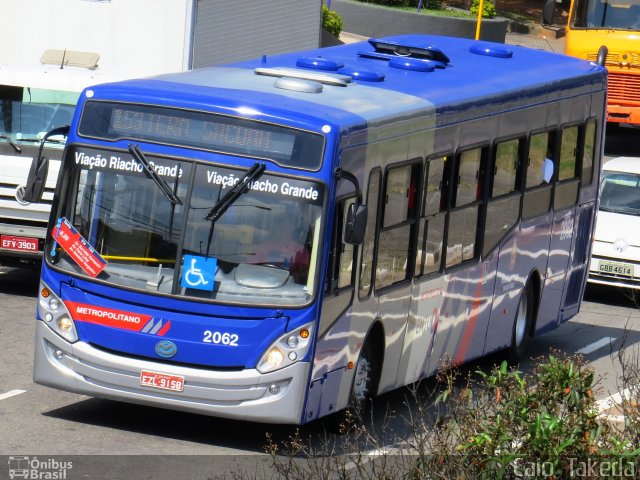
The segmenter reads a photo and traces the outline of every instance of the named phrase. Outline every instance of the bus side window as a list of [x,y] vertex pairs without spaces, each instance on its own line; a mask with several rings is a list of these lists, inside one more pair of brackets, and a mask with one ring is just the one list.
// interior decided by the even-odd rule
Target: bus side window
[[487,255],[498,244],[517,222],[519,217],[521,196],[518,182],[519,160],[523,144],[523,139],[513,139],[496,144],[494,149],[491,194],[487,207],[483,246],[483,256]]
[[451,267],[472,259],[476,257],[477,249],[477,242],[478,220],[483,193],[482,166],[483,161],[486,157],[486,148],[477,148],[464,151],[457,156],[457,169],[454,179],[452,198],[452,208],[449,215],[447,233],[446,268]]
[[577,164],[578,146],[579,128],[577,125],[562,128],[560,138],[560,152],[558,164],[558,173],[554,196],[554,209],[560,209],[572,206],[577,203],[579,182],[577,178]]
[[415,276],[421,276],[440,271],[442,262],[447,200],[447,189],[448,185],[446,179],[447,166],[452,163],[449,156],[438,156],[427,161],[426,168],[425,183],[423,187],[424,199],[421,218],[419,224],[418,246],[416,252],[416,263]]
[[589,119],[584,130],[584,141],[582,149],[581,178],[582,186],[587,186],[592,184],[593,180],[593,167],[595,155],[596,139],[596,119]]
[[523,198],[522,217],[526,219],[547,213],[551,207],[552,189],[549,183],[552,179],[554,172],[548,172],[546,159],[554,160],[555,156],[555,131],[549,130],[530,135],[526,167],[525,193]]
[[331,244],[331,254],[329,291],[345,288],[353,285],[354,245],[344,243],[344,229],[346,218],[346,214],[350,205],[355,203],[355,197],[350,197],[339,201],[337,205]]
[[359,299],[364,299],[370,295],[373,281],[373,267],[375,244],[375,236],[377,229],[376,221],[379,208],[379,203],[381,176],[381,172],[378,167],[370,173],[367,197],[368,215],[365,236],[362,246],[362,262],[360,271],[359,294]]
[[416,215],[419,203],[417,196],[421,169],[421,164],[414,163],[390,168],[385,175],[383,219],[379,237],[379,243],[376,262],[376,290],[409,279],[414,257],[410,257],[412,233],[416,224]]

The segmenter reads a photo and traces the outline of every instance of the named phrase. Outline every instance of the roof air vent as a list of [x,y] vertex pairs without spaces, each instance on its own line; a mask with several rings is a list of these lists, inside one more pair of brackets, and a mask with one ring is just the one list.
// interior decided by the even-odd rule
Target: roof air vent
[[296,67],[307,68],[316,70],[329,71],[333,71],[333,73],[345,65],[343,63],[339,63],[335,61],[321,57],[305,57],[299,58],[296,62]]
[[274,85],[276,88],[302,93],[321,93],[323,89],[323,85],[318,82],[308,80],[293,78],[282,77],[275,80]]
[[426,60],[421,60],[412,58],[402,57],[397,57],[389,60],[389,67],[420,72],[431,72],[435,70],[435,66],[434,64],[439,62],[433,62]]
[[344,67],[340,69],[339,68],[338,73],[349,76],[355,80],[370,82],[382,82],[386,76],[381,73],[369,70],[363,70],[353,67]]
[[470,52],[475,54],[494,57],[499,58],[511,58],[513,55],[513,50],[504,46],[490,43],[476,43],[470,47]]

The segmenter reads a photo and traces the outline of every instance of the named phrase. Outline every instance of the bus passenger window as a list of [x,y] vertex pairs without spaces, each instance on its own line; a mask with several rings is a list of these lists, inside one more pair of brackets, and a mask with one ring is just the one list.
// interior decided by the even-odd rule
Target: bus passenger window
[[495,148],[492,193],[487,205],[486,217],[484,229],[484,238],[482,246],[483,256],[488,255],[501,241],[504,237],[517,223],[519,217],[521,196],[518,186],[518,177],[519,153],[523,142],[520,138],[499,143]]
[[552,162],[555,160],[555,131],[550,130],[530,135],[526,169],[526,190],[524,194],[522,206],[522,218],[527,219],[547,213],[551,209],[552,191],[550,183],[555,175]]
[[520,140],[514,139],[498,144],[495,151],[495,160],[492,191],[491,196],[493,198],[510,193],[516,190],[516,186]]
[[442,156],[427,160],[427,173],[425,177],[424,194],[424,201],[422,211],[422,217],[419,228],[418,245],[416,252],[416,266],[415,275],[420,276],[440,271],[442,260],[442,254],[446,211],[447,187],[446,176],[448,156]]
[[596,131],[596,123],[595,119],[590,119],[587,123],[585,128],[584,141],[582,153],[582,169],[581,176],[582,186],[586,186],[591,184],[593,180],[593,166],[595,155]]
[[480,173],[482,149],[477,149],[469,150],[462,153],[459,157],[458,180],[455,196],[455,206],[457,207],[469,204],[475,202],[481,198],[481,190]]
[[577,179],[577,160],[578,148],[579,126],[570,126],[562,129],[560,143],[560,152],[558,170],[558,177],[554,194],[554,209],[560,209],[570,207],[577,203],[579,183]]
[[[390,169],[386,174],[385,189],[385,203],[383,213],[383,228],[380,233],[378,251],[376,262],[376,289],[385,287],[407,279],[411,267],[409,254],[412,233],[415,223],[418,183],[420,176],[420,164],[414,164]],[[411,257],[411,264],[415,258]]]
[[450,267],[472,259],[476,256],[476,241],[480,200],[482,200],[482,161],[486,156],[486,148],[477,148],[460,153],[458,158],[457,184],[453,193],[453,208],[449,215],[446,258],[446,267]]
[[384,218],[383,227],[385,228],[391,225],[395,225],[406,221],[415,205],[415,196],[416,184],[411,182],[411,166],[401,168],[397,168],[389,171],[387,175],[385,204],[384,209]]
[[545,183],[544,171],[545,159],[549,158],[553,159],[553,143],[550,144],[549,139],[551,135],[549,131],[531,135],[529,146],[529,151],[526,178],[526,187],[527,189],[541,185]]
[[373,267],[377,213],[379,208],[379,197],[381,177],[381,173],[379,169],[371,171],[369,179],[369,184],[367,196],[368,215],[365,236],[362,246],[362,262],[360,271],[359,294],[359,298],[365,298],[370,295],[373,278]]
[[558,179],[561,181],[575,178],[576,174],[577,155],[578,133],[578,127],[575,126],[562,129],[559,169]]

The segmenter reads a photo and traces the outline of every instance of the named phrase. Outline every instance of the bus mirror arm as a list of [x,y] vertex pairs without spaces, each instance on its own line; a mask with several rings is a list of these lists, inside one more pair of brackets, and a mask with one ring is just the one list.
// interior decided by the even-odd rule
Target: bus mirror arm
[[43,157],[42,153],[46,140],[52,136],[61,135],[67,136],[71,127],[66,126],[55,128],[46,133],[41,140],[37,157],[32,160],[22,200],[26,202],[37,203],[41,201],[47,177],[49,162],[48,158]]
[[337,181],[344,179],[353,184],[356,192],[356,201],[359,203],[361,200],[361,193],[359,183],[356,177],[351,173],[342,169],[340,166],[335,169],[334,175]]
[[357,179],[353,174],[338,167],[335,171],[335,177],[337,180],[344,179],[353,184],[356,192],[356,203],[349,205],[346,217],[344,236],[344,242],[348,244],[359,245],[363,243],[367,220],[367,206],[361,203],[361,193],[359,183]]

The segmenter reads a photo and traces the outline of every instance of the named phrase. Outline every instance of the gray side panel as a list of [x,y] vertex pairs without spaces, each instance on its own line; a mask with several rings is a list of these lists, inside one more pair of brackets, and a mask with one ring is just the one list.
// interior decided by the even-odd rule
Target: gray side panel
[[298,50],[318,48],[320,39],[321,11],[321,2],[314,0],[273,0],[268,2],[252,0],[200,0],[197,4],[193,49],[193,68],[208,66],[225,62],[238,61],[258,57],[264,54],[271,55]]

